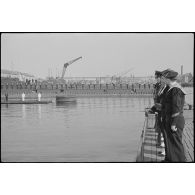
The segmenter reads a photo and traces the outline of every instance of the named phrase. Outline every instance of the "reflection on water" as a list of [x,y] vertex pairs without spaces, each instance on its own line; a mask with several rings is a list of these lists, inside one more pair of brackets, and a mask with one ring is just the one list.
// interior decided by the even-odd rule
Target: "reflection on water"
[[41,119],[41,104],[38,104],[38,118]]
[[3,161],[12,162],[113,162],[131,162],[135,160],[139,141],[144,120],[144,108],[153,103],[152,98],[127,98],[123,97],[119,98],[106,98],[101,97],[99,98],[78,98],[76,102],[71,102],[64,104],[46,104],[32,105],[28,104],[24,105],[10,105],[7,107],[2,105],[1,112],[1,135],[2,139],[1,152]]
[[26,117],[26,105],[24,104],[22,104],[22,118],[25,119]]
[[61,107],[67,108],[76,107],[77,103],[78,102],[75,101],[71,102],[56,102],[56,108]]

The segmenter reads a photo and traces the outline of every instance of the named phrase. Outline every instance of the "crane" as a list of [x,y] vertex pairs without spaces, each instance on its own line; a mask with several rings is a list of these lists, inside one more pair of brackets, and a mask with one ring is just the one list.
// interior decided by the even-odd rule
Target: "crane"
[[134,69],[134,67],[133,67],[129,69],[117,74],[113,76],[112,77],[112,81],[119,82],[120,84],[121,80],[122,75],[123,76]]
[[119,74],[121,78],[123,76],[134,69],[134,67],[131,68]]
[[117,74],[112,76],[113,77],[122,77],[123,76],[134,69],[134,67],[131,68],[122,72],[118,73]]
[[82,58],[82,57],[83,56],[79,57],[64,64],[61,78],[62,80],[64,78],[65,72],[68,66],[78,60]]

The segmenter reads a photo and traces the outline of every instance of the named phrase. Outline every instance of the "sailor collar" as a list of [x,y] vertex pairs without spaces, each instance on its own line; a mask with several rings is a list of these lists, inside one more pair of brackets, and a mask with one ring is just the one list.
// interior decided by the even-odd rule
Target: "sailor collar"
[[186,95],[187,94],[183,88],[182,89],[181,85],[176,82],[172,82],[174,83],[171,83],[171,85],[168,91],[169,91],[173,88],[178,88]]

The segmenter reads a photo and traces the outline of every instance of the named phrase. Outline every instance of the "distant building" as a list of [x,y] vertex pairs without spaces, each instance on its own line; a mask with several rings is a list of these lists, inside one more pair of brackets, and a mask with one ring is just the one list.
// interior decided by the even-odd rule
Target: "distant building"
[[189,83],[193,82],[193,77],[191,73],[187,73],[182,75],[181,76],[180,74],[178,78],[181,83]]
[[35,76],[27,73],[22,73],[17,71],[13,71],[2,69],[1,70],[1,78],[17,78],[21,81],[31,80],[33,79],[34,80],[36,79]]
[[20,74],[21,80],[21,81],[32,80],[32,79],[35,80],[35,76],[27,73],[22,73]]
[[19,80],[19,72],[15,71],[5,70],[1,69],[1,78],[4,78],[2,77],[7,78],[18,78]]
[[191,73],[187,73],[185,74],[184,75],[184,82],[189,83],[192,79],[192,74]]
[[63,79],[56,79],[51,77],[47,77],[45,81],[51,83],[55,84],[56,83],[76,84],[112,84],[110,83],[117,84],[129,84],[138,83],[142,84],[149,83],[153,83],[155,82],[155,78],[153,76],[147,77],[112,77],[107,76],[103,77],[67,77]]

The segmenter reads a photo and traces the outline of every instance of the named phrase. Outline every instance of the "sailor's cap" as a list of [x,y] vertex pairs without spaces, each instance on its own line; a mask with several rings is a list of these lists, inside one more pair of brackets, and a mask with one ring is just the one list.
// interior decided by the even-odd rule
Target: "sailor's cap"
[[170,69],[167,69],[161,72],[163,77],[170,79],[172,79],[176,77],[177,77],[178,73],[179,72],[176,72]]
[[155,76],[159,77],[163,75],[162,74],[161,71],[155,71]]

